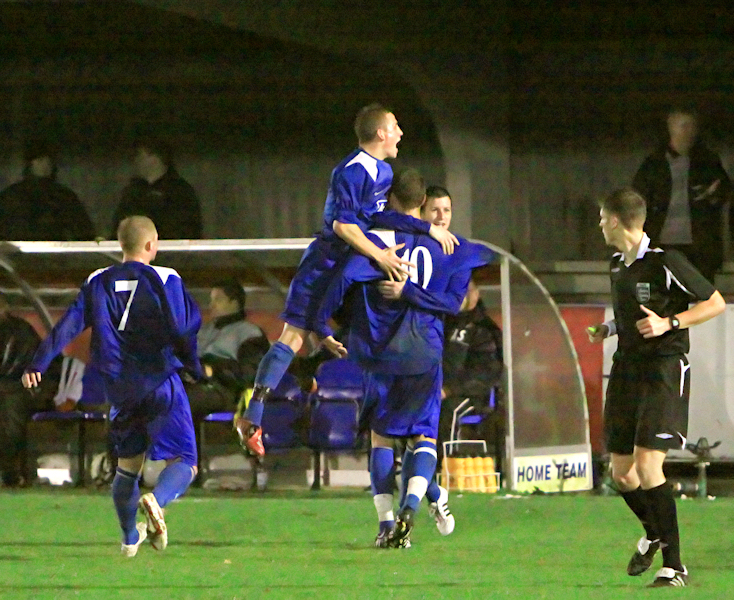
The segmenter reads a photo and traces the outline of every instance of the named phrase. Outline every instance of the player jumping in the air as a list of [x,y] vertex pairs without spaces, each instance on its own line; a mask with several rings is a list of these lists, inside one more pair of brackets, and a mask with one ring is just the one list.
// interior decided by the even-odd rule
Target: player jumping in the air
[[[364,255],[353,253],[327,290],[317,318],[316,331],[332,352],[344,355],[346,351],[326,323],[341,303],[352,284],[359,284],[352,298],[352,320],[348,344],[349,354],[364,370],[364,419],[369,423],[372,434],[372,449],[370,465],[374,501],[380,524],[376,545],[402,547],[407,545],[413,524],[413,516],[434,474],[436,463],[436,443],[442,383],[443,313],[457,313],[466,293],[472,269],[492,261],[493,253],[485,247],[462,240],[454,255],[445,254],[438,243],[427,235],[385,230],[372,230],[367,234],[379,245],[385,247],[404,246],[406,255],[414,265],[407,281],[385,282],[383,272]],[[396,177],[390,195],[390,203],[406,215],[419,216],[421,206],[425,200],[425,183],[416,171],[408,170]],[[396,521],[393,517],[394,453],[393,438],[408,438],[412,439],[414,456],[407,475],[407,491]],[[391,289],[387,299],[381,291],[379,281]]]
[[363,107],[356,116],[355,127],[359,147],[351,153],[333,170],[324,210],[322,230],[304,253],[288,293],[285,309],[281,316],[285,323],[281,336],[272,346],[259,365],[252,397],[243,416],[236,420],[235,425],[243,445],[251,454],[264,456],[261,425],[264,403],[277,385],[314,326],[316,311],[331,280],[348,254],[350,247],[373,260],[388,277],[396,280],[404,277],[410,262],[396,255],[399,245],[391,248],[379,247],[363,233],[374,225],[396,230],[428,234],[438,240],[446,253],[452,253],[457,240],[450,232],[419,219],[384,210],[393,175],[391,166],[384,159],[397,157],[397,146],[403,134],[393,113],[378,104]]

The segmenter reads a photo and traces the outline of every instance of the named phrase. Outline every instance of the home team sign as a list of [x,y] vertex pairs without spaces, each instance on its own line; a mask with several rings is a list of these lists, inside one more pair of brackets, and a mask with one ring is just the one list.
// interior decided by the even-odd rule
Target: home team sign
[[589,454],[584,453],[520,457],[514,457],[513,465],[514,491],[531,492],[538,490],[545,492],[576,491],[592,489],[592,471]]

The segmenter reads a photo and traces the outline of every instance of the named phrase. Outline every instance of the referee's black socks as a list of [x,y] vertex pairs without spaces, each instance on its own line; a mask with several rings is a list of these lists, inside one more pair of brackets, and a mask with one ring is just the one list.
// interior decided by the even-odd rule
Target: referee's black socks
[[623,498],[629,507],[641,522],[645,530],[647,539],[652,541],[658,540],[659,535],[656,530],[654,520],[648,506],[647,494],[639,487],[633,490],[625,492],[620,492]]
[[643,491],[658,535],[660,539],[663,558],[663,566],[682,572],[683,568],[680,557],[680,546],[676,504],[671,486],[666,482],[659,486]]

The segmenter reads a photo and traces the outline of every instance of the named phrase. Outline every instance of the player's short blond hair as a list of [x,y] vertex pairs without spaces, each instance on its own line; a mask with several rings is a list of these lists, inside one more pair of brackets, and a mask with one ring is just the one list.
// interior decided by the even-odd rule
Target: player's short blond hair
[[124,253],[129,254],[134,254],[143,250],[146,243],[155,239],[157,235],[157,231],[154,222],[148,217],[139,215],[127,217],[119,223],[117,231],[117,237]]

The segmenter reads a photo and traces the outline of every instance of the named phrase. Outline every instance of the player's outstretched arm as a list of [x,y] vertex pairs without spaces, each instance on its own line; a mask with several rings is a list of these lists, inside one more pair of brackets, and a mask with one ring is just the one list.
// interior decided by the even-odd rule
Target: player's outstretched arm
[[38,347],[30,363],[25,369],[21,380],[24,386],[28,388],[37,386],[41,379],[41,373],[45,372],[52,360],[78,335],[87,327],[86,316],[86,293],[87,287],[84,283],[76,299],[54,326],[49,334]]
[[367,238],[357,224],[343,223],[334,220],[333,225],[334,232],[357,251],[375,261],[383,272],[391,279],[398,280],[405,278],[409,273],[409,268],[414,265],[408,261],[398,257],[396,252],[405,245],[401,244],[394,247],[384,249],[380,248]]

